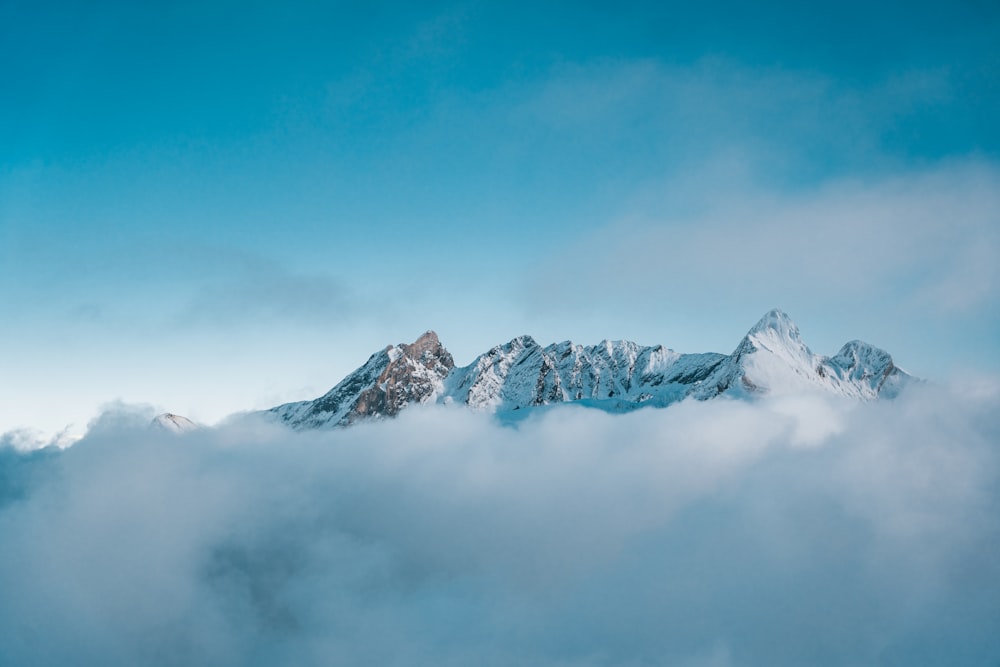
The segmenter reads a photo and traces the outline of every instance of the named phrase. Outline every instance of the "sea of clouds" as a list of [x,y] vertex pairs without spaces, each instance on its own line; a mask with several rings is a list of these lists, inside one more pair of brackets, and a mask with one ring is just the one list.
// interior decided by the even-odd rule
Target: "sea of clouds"
[[296,433],[247,418],[180,436],[149,428],[149,411],[123,405],[107,410],[72,448],[23,451],[10,435],[0,439],[0,665],[663,665],[728,667],[742,665],[1000,665],[1000,393],[996,382],[986,380],[960,389],[918,384],[894,401],[862,404],[818,396],[772,398],[752,403],[719,399],[616,415],[570,406],[547,410],[511,426],[457,407],[410,408],[397,419],[333,431]]

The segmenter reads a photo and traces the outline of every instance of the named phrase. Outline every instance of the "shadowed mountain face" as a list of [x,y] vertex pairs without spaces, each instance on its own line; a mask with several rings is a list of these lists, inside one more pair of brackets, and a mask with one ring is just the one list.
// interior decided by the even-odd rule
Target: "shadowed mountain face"
[[912,377],[896,367],[888,353],[861,341],[850,341],[832,358],[813,354],[802,340],[797,326],[781,310],[771,310],[754,325],[729,356],[718,353],[681,354],[660,345],[647,347],[628,341],[605,341],[588,347],[567,341],[542,347],[531,336],[520,336],[483,354],[467,366],[458,368],[433,331],[425,333],[413,343],[390,346],[377,353],[323,396],[316,399],[278,406],[265,413],[297,429],[349,425],[358,420],[393,416],[409,405],[435,402],[464,404],[472,408],[501,413],[560,403],[573,402],[620,413],[644,406],[664,406],[691,397],[704,401],[724,394],[738,397],[815,391],[819,390],[863,400],[895,396]]

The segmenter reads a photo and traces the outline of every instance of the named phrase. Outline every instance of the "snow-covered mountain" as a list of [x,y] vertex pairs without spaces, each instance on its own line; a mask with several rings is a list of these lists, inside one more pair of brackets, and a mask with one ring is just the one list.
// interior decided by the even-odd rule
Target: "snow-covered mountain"
[[297,428],[348,425],[361,418],[392,416],[411,403],[428,403],[443,395],[444,381],[455,367],[452,357],[440,343],[435,332],[428,331],[411,344],[391,345],[371,356],[364,365],[349,375],[326,394],[314,400],[286,404],[271,409],[268,413]]
[[409,405],[434,402],[463,404],[475,409],[505,412],[570,401],[617,412],[650,405],[662,407],[689,397],[705,400],[724,394],[741,397],[820,390],[864,400],[894,396],[913,378],[895,366],[889,353],[861,341],[850,341],[833,358],[812,353],[802,340],[797,326],[780,309],[767,312],[730,355],[715,353],[681,354],[660,345],[647,347],[628,341],[605,341],[588,347],[567,341],[542,347],[530,336],[520,336],[477,357],[470,365],[458,368],[433,331],[425,333],[413,343],[386,347],[320,398],[277,406],[263,413],[297,429],[348,425],[362,419],[393,416]]
[[867,343],[857,340],[847,342],[833,358],[813,354],[802,340],[797,326],[785,313],[776,309],[770,311],[750,330],[737,347],[704,381],[692,390],[692,396],[701,399],[711,398],[722,393],[738,395],[793,393],[819,388],[840,395],[869,400],[880,396],[893,397],[911,377],[896,366],[888,353]]
[[165,430],[174,433],[183,433],[198,430],[202,427],[184,416],[170,413],[164,413],[155,417],[150,423],[150,428]]

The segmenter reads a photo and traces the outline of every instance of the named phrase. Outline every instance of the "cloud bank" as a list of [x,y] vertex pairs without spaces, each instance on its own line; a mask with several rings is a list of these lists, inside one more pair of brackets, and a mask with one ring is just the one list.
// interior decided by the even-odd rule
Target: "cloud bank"
[[1000,564],[995,557],[1000,541],[1000,394],[993,383],[961,394],[921,385],[893,402],[856,404],[809,396],[750,403],[719,400],[616,416],[572,407],[553,409],[508,427],[464,410],[439,407],[405,412],[399,419],[335,432],[294,433],[246,420],[180,437],[147,430],[147,414],[119,408],[100,417],[83,440],[64,452],[0,450],[0,591],[0,663],[9,664],[753,665],[991,664],[1000,659]]

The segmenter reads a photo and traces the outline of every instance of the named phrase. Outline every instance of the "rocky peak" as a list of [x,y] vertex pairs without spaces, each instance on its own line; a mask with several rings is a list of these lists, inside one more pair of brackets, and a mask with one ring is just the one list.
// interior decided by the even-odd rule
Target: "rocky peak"
[[406,359],[420,364],[427,368],[431,368],[441,364],[449,370],[455,366],[451,355],[440,342],[436,333],[429,330],[423,334],[410,344],[400,344],[394,348],[400,353],[389,364],[399,364],[401,359]]
[[297,428],[305,428],[328,425],[348,425],[360,418],[394,416],[407,405],[433,401],[442,391],[443,381],[455,366],[452,356],[441,344],[435,332],[427,331],[410,344],[391,345],[371,357],[367,363],[344,379],[325,395],[315,400],[282,405],[271,410],[279,419]]
[[854,340],[845,344],[835,356],[829,359],[828,364],[836,374],[861,386],[868,386],[873,394],[879,394],[884,384],[899,373],[895,366],[889,353],[868,343],[858,340]]

